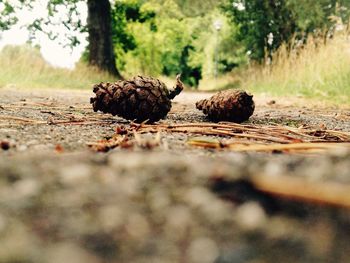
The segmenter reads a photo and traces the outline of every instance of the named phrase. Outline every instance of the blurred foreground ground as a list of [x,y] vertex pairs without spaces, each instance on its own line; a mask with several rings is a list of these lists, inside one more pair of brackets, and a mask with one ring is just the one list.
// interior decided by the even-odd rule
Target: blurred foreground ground
[[[9,142],[9,150],[0,150],[0,262],[209,262],[231,263],[250,262],[350,262],[350,224],[349,203],[350,183],[350,151],[341,147],[322,154],[288,154],[236,153],[231,151],[196,148],[185,143],[193,135],[160,133],[162,143],[151,149],[115,149],[107,153],[95,153],[87,147],[88,143],[111,137],[115,132],[116,126],[122,124],[128,127],[128,122],[119,118],[92,112],[89,103],[90,92],[48,91],[19,91],[11,89],[0,89],[0,140]],[[350,109],[323,107],[296,99],[286,99],[256,98],[256,112],[249,122],[256,125],[265,124],[279,124],[295,127],[306,125],[350,132]],[[336,205],[273,195],[255,188],[254,181],[259,176],[286,187],[294,178],[306,184],[295,191],[306,191],[317,193],[321,189],[330,189],[333,194],[345,193]],[[169,124],[196,122],[207,122],[205,116],[194,108],[194,101],[211,95],[206,93],[183,93],[177,98],[167,119],[161,122]],[[145,135],[140,136],[153,139],[156,135]]]

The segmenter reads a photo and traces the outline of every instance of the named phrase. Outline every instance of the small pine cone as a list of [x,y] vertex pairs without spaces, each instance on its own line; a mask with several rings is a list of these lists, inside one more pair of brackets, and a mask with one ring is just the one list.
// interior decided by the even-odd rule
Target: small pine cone
[[225,90],[227,91],[222,91],[215,94],[209,99],[205,99],[197,102],[196,105],[197,109],[202,110],[204,114],[207,114],[210,119],[214,121],[230,121],[234,122],[239,123],[246,121],[253,114],[255,107],[253,96],[248,94],[244,91],[240,90]]
[[165,84],[157,79],[151,77],[137,76],[130,80],[122,81],[118,81],[114,83],[101,83],[94,86],[93,91],[96,95],[96,97],[90,99],[90,102],[93,106],[95,112],[100,111],[114,115],[117,115],[126,119],[135,121],[140,123],[145,121],[154,122],[166,117],[171,108],[171,100],[183,90],[183,84],[180,80],[179,74],[176,79],[176,85],[174,89],[170,91],[167,88]]

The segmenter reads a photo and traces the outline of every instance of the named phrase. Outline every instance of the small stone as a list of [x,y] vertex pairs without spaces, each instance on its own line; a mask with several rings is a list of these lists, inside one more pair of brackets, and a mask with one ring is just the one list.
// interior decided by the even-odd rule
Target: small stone
[[281,164],[273,162],[268,162],[265,167],[264,171],[266,175],[271,176],[272,176],[271,180],[273,180],[273,176],[277,176],[282,175],[285,173],[285,169],[284,168]]
[[21,152],[25,151],[29,148],[25,145],[19,145],[17,148],[18,151]]
[[[193,225],[193,219],[191,213],[191,211],[185,206],[178,205],[178,206],[171,208],[168,212],[167,210],[166,227],[170,237],[178,240],[184,238],[190,226]],[[175,236],[174,233],[178,233]]]
[[38,144],[40,142],[37,140],[31,140],[27,142],[28,147],[29,146]]
[[0,236],[0,244],[1,242],[0,251],[0,262],[36,262],[35,258],[37,258],[39,249],[38,245],[38,241],[31,233],[30,229],[22,223],[14,219],[6,228],[5,232]]
[[91,172],[88,166],[83,164],[75,164],[77,165],[67,166],[69,167],[64,167],[61,172],[61,178],[62,182],[68,185],[73,185],[86,181],[90,177],[91,173]]
[[196,263],[211,263],[215,261],[215,260],[219,255],[219,250],[215,242],[212,240],[208,238],[204,237],[205,238],[200,238],[196,239],[190,244],[189,251],[189,255],[191,262]]
[[169,207],[171,201],[170,200],[169,195],[166,190],[161,187],[156,187],[149,193],[148,198],[150,206],[153,211],[162,211],[168,207]]
[[46,151],[53,148],[53,145],[51,144],[36,144],[38,145],[33,145],[32,148],[34,151],[42,152],[40,151]]
[[231,219],[232,215],[232,213],[231,206],[227,203],[219,199],[213,199],[204,206],[203,206],[201,210],[203,214],[208,220],[210,222],[213,224],[219,224]]
[[200,208],[206,205],[212,201],[213,199],[212,193],[208,190],[202,187],[195,187],[195,188],[188,190],[188,191],[185,196],[185,200],[192,206],[196,208]]
[[63,145],[57,144],[55,146],[55,152],[58,153],[63,153],[64,152],[64,148],[61,146]]
[[23,179],[25,180],[20,180],[13,185],[15,194],[16,192],[16,197],[19,198],[28,198],[33,196],[37,194],[41,187],[37,180],[33,179]]
[[100,209],[99,216],[100,221],[105,231],[111,231],[116,228],[117,228],[123,224],[124,220],[124,214],[122,210],[119,206],[113,205],[109,205]]
[[88,251],[77,245],[76,244],[67,242],[68,243],[62,243],[56,244],[49,248],[47,255],[46,253],[47,260],[46,262],[56,263],[69,262],[74,262],[97,263],[101,263],[101,260],[99,259]]
[[141,195],[140,188],[140,181],[138,178],[132,177],[122,177],[121,179],[120,177],[119,184],[121,189],[129,198],[133,197],[135,198],[140,196]]
[[220,254],[220,256],[216,259],[214,263],[246,263],[250,262],[251,263],[255,262],[256,263],[260,262],[261,263],[266,261],[254,260],[257,256],[254,246],[249,246],[245,244],[240,244],[235,246],[224,249]]
[[132,238],[141,241],[141,240],[145,240],[150,231],[150,227],[148,222],[146,218],[140,214],[136,213],[135,214],[131,214],[128,219],[125,227],[127,232],[130,236]]
[[10,143],[7,141],[1,141],[0,143],[0,147],[2,150],[6,150],[5,151],[10,149]]
[[245,230],[251,231],[263,227],[267,219],[265,212],[261,206],[257,203],[253,202],[249,202],[247,203],[242,205],[237,209],[236,214],[236,221],[238,225],[239,225]]

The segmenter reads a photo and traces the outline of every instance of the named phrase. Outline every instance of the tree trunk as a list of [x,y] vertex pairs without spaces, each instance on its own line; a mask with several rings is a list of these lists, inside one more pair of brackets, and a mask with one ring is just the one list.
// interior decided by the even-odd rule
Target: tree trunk
[[89,47],[88,45],[89,57],[89,64],[97,67],[102,70],[106,71],[115,76],[121,78],[120,74],[116,67],[115,54],[113,48],[111,26],[111,6],[109,0],[87,0],[88,12],[87,25],[89,37],[88,37]]

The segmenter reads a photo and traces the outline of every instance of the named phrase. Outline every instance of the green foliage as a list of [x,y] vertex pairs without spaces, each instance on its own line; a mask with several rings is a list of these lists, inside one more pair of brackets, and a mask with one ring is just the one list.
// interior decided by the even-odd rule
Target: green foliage
[[24,9],[28,9],[32,8],[32,6],[33,0],[20,0],[16,1],[10,0],[0,0],[0,31],[9,30],[12,26],[18,22],[18,17],[17,19],[16,12],[19,10]]
[[325,38],[332,36],[340,19],[343,24],[349,22],[350,10],[350,2],[346,0],[334,1],[336,0],[278,0],[274,1],[266,0],[237,0],[233,1],[229,0],[223,5],[223,9],[230,18],[233,23],[237,24],[239,30],[236,36],[244,45],[247,51],[251,54],[251,58],[255,60],[262,61],[266,56],[271,57],[273,52],[280,47],[283,43],[287,43],[296,36],[301,40],[305,42],[309,34],[317,35],[324,34]]
[[[196,47],[192,43],[197,36],[190,25],[193,19],[185,17],[182,13],[179,6],[173,1],[154,2],[150,1],[138,1],[139,5],[139,10],[132,12],[125,12],[124,16],[126,17],[127,25],[126,29],[132,36],[136,44],[136,48],[119,53],[118,59],[122,59],[123,68],[126,75],[144,74],[153,75],[164,75],[174,77],[177,73],[182,73],[182,77],[185,83],[191,86],[196,86],[201,76],[201,67],[191,62],[191,54],[196,51]],[[132,4],[136,1],[130,0],[121,2],[124,4]],[[127,19],[127,14],[135,14],[133,19]],[[141,19],[135,19],[135,17],[141,17]],[[120,2],[116,2],[116,5],[120,4]]]
[[8,2],[10,1],[0,1],[0,30],[7,30],[9,29],[11,25],[15,24],[18,20],[14,14],[14,7]]
[[310,34],[333,33],[335,29],[335,25],[339,23],[345,24],[349,21],[350,11],[350,1],[346,0],[335,1],[333,0],[288,0],[288,7],[292,12],[297,24],[297,29],[298,31],[307,35]]
[[154,29],[153,20],[155,13],[151,11],[145,10],[141,10],[141,8],[143,1],[137,0],[130,1],[116,1],[114,6],[112,9],[112,38],[117,59],[117,65],[119,69],[123,70],[125,67],[125,53],[129,51],[134,50],[137,46],[136,41],[134,35],[130,33],[127,27],[129,23],[139,22],[141,23],[150,22],[152,28]]
[[[244,48],[231,36],[236,29],[235,25],[228,23],[226,19],[217,8],[220,1],[209,1],[151,0],[146,1],[124,0],[116,2],[116,6],[137,6],[132,12],[124,11],[123,19],[126,23],[120,22],[124,29],[134,39],[135,48],[127,50],[116,47],[118,65],[122,67],[125,76],[140,74],[145,74],[158,76],[163,75],[173,78],[177,73],[182,73],[182,78],[187,85],[194,87],[198,86],[200,79],[204,77],[206,78],[214,74],[214,63],[215,49],[218,53],[218,68],[221,73],[228,72],[245,61]],[[213,28],[213,22],[218,19],[222,21],[223,27],[219,33]],[[147,14],[153,14],[147,19],[127,19],[128,13],[133,13],[135,17],[143,17]]]
[[[189,17],[198,17],[207,15],[209,13],[217,7],[222,1],[223,0],[204,0],[206,1],[200,0],[174,0],[174,2],[178,7],[180,11],[184,16]],[[167,2],[167,0],[160,0],[160,2]]]
[[[237,37],[245,46],[247,51],[251,54],[251,58],[260,61],[265,58],[265,55],[271,55],[273,51],[277,49],[282,43],[289,40],[296,30],[296,23],[292,13],[287,7],[286,1],[282,0],[271,1],[269,0],[237,0],[233,1],[227,1],[223,8],[228,14],[232,21],[238,25],[239,29]],[[266,49],[268,53],[265,53]]]
[[[219,46],[219,69],[223,72],[228,71],[237,65],[236,52],[224,54],[229,50],[229,45],[236,41],[228,41],[227,37],[223,35],[219,37],[219,41],[217,44],[212,24],[216,17],[221,15],[216,11],[216,7],[220,1],[178,0],[115,0],[112,9],[112,38],[118,67],[125,76],[138,74],[163,75],[172,77],[181,72],[185,82],[190,86],[197,86],[204,71],[206,75],[213,74],[214,50]],[[87,30],[79,12],[78,4],[85,0],[49,0],[47,4],[47,14],[32,21],[28,27],[34,39],[37,32],[44,32],[53,40],[63,39],[52,29],[54,25],[63,25],[70,31],[63,44],[73,47],[79,43],[78,33]],[[89,55],[87,50],[82,57],[82,61],[87,61]],[[221,40],[226,42],[221,49]],[[26,5],[35,2],[27,0]]]

